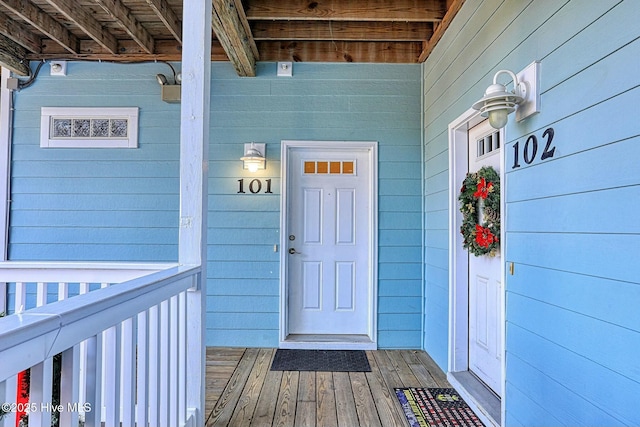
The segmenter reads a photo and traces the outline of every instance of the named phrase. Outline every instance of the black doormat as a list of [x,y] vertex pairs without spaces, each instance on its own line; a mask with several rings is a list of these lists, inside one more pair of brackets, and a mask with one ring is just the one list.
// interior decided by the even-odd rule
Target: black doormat
[[484,425],[453,388],[395,388],[396,395],[402,406],[410,426],[415,427],[429,426],[434,427],[484,427]]
[[365,351],[361,350],[307,350],[285,349],[277,349],[271,368],[272,371],[311,371],[356,372],[370,372],[371,370]]

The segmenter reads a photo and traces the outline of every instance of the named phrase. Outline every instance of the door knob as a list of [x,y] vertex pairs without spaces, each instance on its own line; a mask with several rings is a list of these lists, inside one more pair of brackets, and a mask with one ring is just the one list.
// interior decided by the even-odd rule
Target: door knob
[[288,250],[289,254],[300,254],[300,252],[298,252],[294,249],[296,248],[291,248]]

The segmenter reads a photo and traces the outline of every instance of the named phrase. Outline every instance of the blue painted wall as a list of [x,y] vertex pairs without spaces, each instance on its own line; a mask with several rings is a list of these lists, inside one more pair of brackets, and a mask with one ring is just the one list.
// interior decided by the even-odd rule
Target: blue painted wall
[[[506,68],[517,72],[535,60],[541,61],[541,113],[518,124],[512,115],[506,129],[506,245],[505,262],[514,263],[515,274],[506,276],[506,425],[640,425],[640,417],[634,403],[640,394],[640,310],[640,276],[638,272],[640,227],[636,214],[640,205],[640,125],[635,112],[640,95],[640,28],[636,22],[640,12],[640,3],[633,0],[591,1],[467,1],[442,40],[424,66],[426,281],[425,347],[444,370],[447,366],[448,276],[448,152],[447,125],[463,113],[480,97],[497,70]],[[541,161],[540,152],[529,165],[523,161],[522,148],[530,134],[545,142],[541,134],[551,126],[554,130],[555,157]],[[513,168],[516,142],[520,150],[520,168]]]
[[[257,77],[253,79],[239,78],[228,64],[214,66],[212,87],[210,199],[208,342],[217,345],[240,345],[277,346],[279,322],[279,254],[273,251],[274,244],[279,244],[280,192],[280,140],[379,140],[379,345],[384,348],[419,348],[421,344],[421,250],[420,113],[420,66],[406,65],[306,64],[296,63],[291,78],[276,77],[276,64],[259,64]],[[251,141],[267,142],[267,170],[252,175],[241,168],[242,143]],[[255,177],[272,180],[274,194],[238,195],[238,179],[246,178],[246,184]]]
[[[420,348],[422,316],[420,122],[420,65],[324,64],[295,64],[293,78],[276,78],[276,63],[260,63],[257,78],[239,78],[229,63],[212,64],[209,199],[208,284],[207,345],[278,346],[279,256],[272,248],[279,243],[280,169],[280,141],[284,139],[353,140],[379,141],[379,345],[383,348]],[[162,103],[155,74],[170,74],[170,69],[163,63],[133,65],[71,62],[66,77],[50,77],[47,64],[31,87],[15,94],[15,122],[12,173],[12,205],[9,255],[11,260],[88,260],[171,261],[177,260],[177,237],[179,176],[179,104]],[[139,150],[45,149],[39,147],[40,110],[41,106],[140,106]],[[267,142],[267,169],[253,176],[242,170],[240,160],[245,141]],[[238,194],[238,179],[247,178],[246,186],[252,178],[271,179],[273,194]]]

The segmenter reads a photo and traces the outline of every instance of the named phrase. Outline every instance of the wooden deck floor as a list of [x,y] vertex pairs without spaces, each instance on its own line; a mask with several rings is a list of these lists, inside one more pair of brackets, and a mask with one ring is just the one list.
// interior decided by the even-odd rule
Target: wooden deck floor
[[367,351],[372,373],[269,371],[276,349],[234,348],[207,348],[207,427],[241,426],[245,427],[262,426],[341,427],[378,426],[382,427],[409,426],[393,391],[393,387],[451,387],[443,373],[425,352],[414,350],[391,350]]

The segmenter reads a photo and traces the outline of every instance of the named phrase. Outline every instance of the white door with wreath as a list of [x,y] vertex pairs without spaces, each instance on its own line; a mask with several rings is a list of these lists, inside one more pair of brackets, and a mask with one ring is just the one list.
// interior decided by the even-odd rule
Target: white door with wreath
[[464,246],[468,251],[468,284],[469,296],[468,355],[469,370],[497,394],[501,395],[501,360],[503,348],[501,329],[503,320],[501,299],[502,297],[500,240],[500,187],[499,178],[501,141],[499,133],[489,125],[487,120],[469,130],[468,165],[469,174],[464,181],[460,195],[460,204],[463,215],[462,231],[464,238]]

